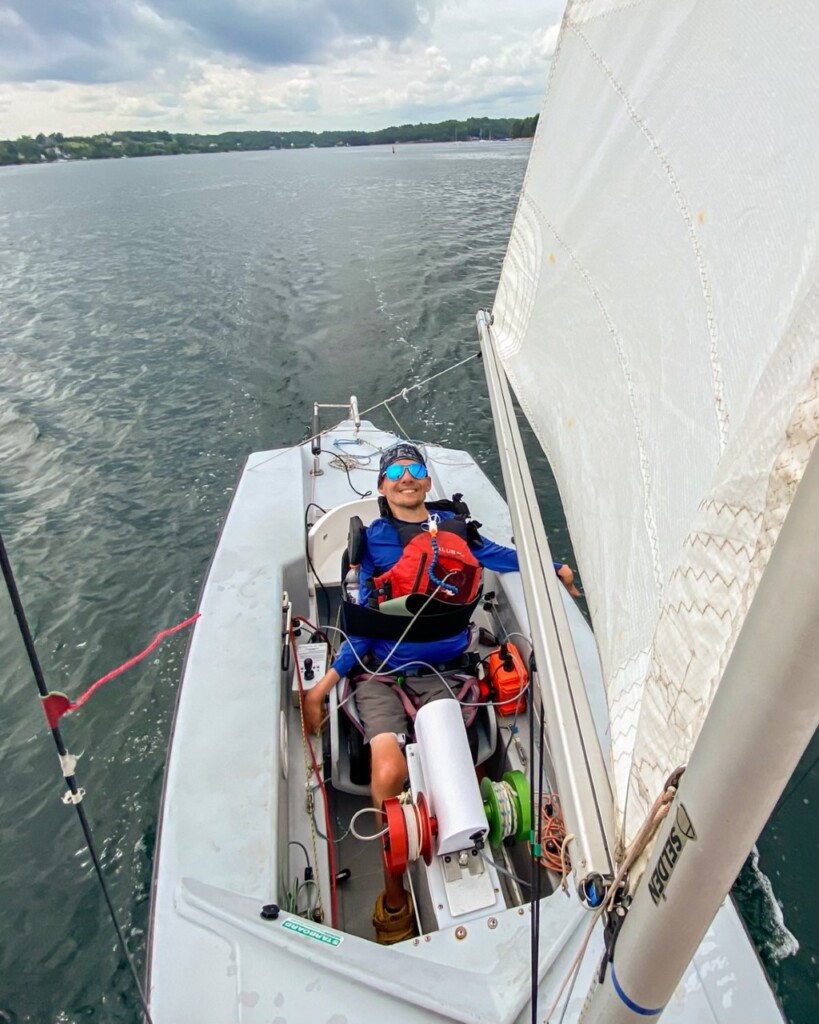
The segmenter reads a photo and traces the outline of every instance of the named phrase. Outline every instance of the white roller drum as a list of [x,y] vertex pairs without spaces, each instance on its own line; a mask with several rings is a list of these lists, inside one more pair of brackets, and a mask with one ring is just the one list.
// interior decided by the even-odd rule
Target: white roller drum
[[442,855],[473,847],[477,838],[483,838],[489,830],[459,704],[454,700],[443,699],[427,704],[419,710],[415,723],[416,740],[420,751],[424,780],[424,792],[432,815],[437,818],[438,832],[435,854]]

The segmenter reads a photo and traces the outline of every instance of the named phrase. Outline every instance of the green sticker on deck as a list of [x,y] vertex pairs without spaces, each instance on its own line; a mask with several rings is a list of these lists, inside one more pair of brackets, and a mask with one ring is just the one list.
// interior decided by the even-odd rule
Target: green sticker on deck
[[283,923],[283,927],[304,936],[334,947],[340,946],[343,937],[325,932],[301,921],[291,918],[287,918]]

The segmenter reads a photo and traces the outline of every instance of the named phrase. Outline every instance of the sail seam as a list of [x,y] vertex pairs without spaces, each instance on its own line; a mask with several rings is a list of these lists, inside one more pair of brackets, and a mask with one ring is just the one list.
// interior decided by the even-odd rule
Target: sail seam
[[[728,581],[725,574],[690,565],[679,568],[672,577],[669,600],[655,631],[650,668],[646,675],[638,731],[644,741],[633,750],[622,823],[627,838],[630,832],[629,824],[650,801],[652,789],[672,765],[688,760],[747,616],[749,608],[819,434],[819,364],[814,364],[808,386],[796,403],[771,462],[760,511],[711,497],[701,502],[698,510],[712,517],[710,528],[691,532],[684,545],[691,557],[728,550],[734,558],[735,576]],[[712,587],[710,599],[704,602],[696,592],[674,590],[702,577],[721,581],[723,589]],[[700,657],[700,644],[706,635],[714,657]],[[681,651],[668,633],[672,627],[683,641]],[[739,532],[732,538],[713,531],[732,527]],[[695,687],[688,685],[692,671],[696,677]],[[612,721],[612,744],[617,729]]]
[[668,180],[684,222],[694,255],[706,309],[706,317],[709,339],[709,357],[720,445],[720,456],[724,452],[729,440],[729,417],[725,393],[722,365],[719,353],[719,333],[717,327],[712,291],[704,256],[696,231],[693,215],[673,167],[646,123],[640,116],[623,88],[600,54],[595,49],[576,23],[569,23],[567,27],[572,30],[584,45],[622,102],[631,120],[648,141]]
[[652,555],[652,565],[658,601],[661,605],[664,586],[657,530],[651,500],[653,485],[644,437],[638,414],[636,389],[627,358],[618,330],[607,308],[590,275],[571,248],[560,235],[555,226],[541,213],[541,217],[558,244],[567,254],[573,265],[589,289],[613,341],[619,364],[626,384],[629,404],[639,455],[640,473],[643,485],[643,506],[644,520],[650,543]]
[[648,654],[649,648],[647,647],[638,649],[621,663],[612,673],[612,679],[615,679],[625,671],[625,669],[640,659]]
[[[672,574],[672,579],[679,580],[693,580],[700,584],[704,579],[710,584],[721,583],[723,587],[726,591],[733,589],[741,589],[742,584],[735,578],[729,578],[717,571],[712,572],[705,569],[701,569],[697,570],[691,567],[679,568]],[[750,555],[748,560],[750,563]]]
[[646,6],[646,0],[602,0],[574,0],[572,7],[572,23],[584,23],[620,14],[638,7]]
[[742,513],[749,515],[755,523],[759,524],[763,521],[764,516],[762,511],[754,512],[746,506],[733,505],[724,501],[717,501],[711,497],[702,501],[699,506],[700,510],[710,509],[718,515],[725,511],[730,512],[733,516]]

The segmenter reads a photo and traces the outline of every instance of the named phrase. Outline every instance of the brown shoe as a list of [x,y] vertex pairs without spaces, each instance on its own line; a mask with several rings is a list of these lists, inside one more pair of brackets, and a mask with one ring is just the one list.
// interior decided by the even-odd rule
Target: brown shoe
[[385,894],[382,890],[376,901],[372,920],[376,933],[376,940],[379,944],[390,945],[412,938],[417,934],[415,918],[411,896],[405,892],[405,902],[403,907],[397,911],[389,910],[385,904]]

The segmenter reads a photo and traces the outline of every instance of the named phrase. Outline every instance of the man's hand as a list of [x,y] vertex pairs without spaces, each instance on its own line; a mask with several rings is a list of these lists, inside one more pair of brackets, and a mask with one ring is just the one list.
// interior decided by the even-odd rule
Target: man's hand
[[308,734],[318,731],[323,723],[324,717],[324,699],[333,687],[338,683],[340,678],[335,669],[330,668],[316,683],[313,687],[304,693],[303,706],[304,728]]
[[581,596],[579,591],[574,582],[574,573],[568,565],[563,564],[557,572],[557,575],[572,597],[577,598]]
[[306,733],[310,734],[319,731],[324,717],[324,696],[318,693],[318,685],[307,691],[303,698],[303,712],[304,726]]

